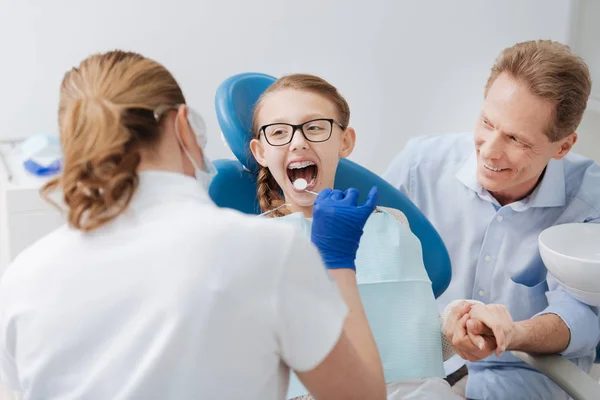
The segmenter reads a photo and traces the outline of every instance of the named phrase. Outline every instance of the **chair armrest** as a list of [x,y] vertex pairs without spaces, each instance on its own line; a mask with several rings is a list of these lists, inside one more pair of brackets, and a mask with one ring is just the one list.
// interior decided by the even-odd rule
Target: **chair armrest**
[[569,360],[559,355],[533,355],[528,353],[517,351],[512,351],[513,355],[536,369],[551,379],[569,395],[575,400],[591,400],[600,399],[600,384],[593,379]]

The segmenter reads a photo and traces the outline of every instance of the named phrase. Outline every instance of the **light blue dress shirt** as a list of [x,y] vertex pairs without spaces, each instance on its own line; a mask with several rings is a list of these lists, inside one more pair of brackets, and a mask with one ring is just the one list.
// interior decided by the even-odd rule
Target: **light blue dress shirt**
[[[412,139],[390,166],[384,177],[401,190],[416,204],[438,230],[448,249],[452,263],[452,280],[448,289],[437,299],[440,310],[452,300],[464,298],[505,305],[515,321],[528,319],[538,314],[551,313],[559,315],[570,329],[572,339],[563,354],[587,372],[591,368],[600,334],[598,309],[579,302],[564,291],[547,271],[539,255],[537,236],[545,229],[554,225],[573,222],[600,223],[600,166],[593,161],[572,153],[561,160],[551,160],[540,183],[531,195],[520,201],[503,206],[486,190],[476,180],[476,156],[472,134],[441,134]],[[506,352],[499,357],[492,356],[475,363],[467,363],[469,370],[467,397],[474,399],[565,399],[567,395],[547,378]]]

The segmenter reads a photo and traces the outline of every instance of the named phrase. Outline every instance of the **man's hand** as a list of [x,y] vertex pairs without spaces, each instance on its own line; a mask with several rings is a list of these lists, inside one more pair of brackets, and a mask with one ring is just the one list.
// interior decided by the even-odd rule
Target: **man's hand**
[[487,357],[496,349],[496,343],[492,335],[492,331],[480,321],[470,319],[470,312],[474,306],[464,302],[453,308],[448,317],[444,329],[444,333],[447,339],[452,345],[456,353],[464,359],[474,362]]
[[510,314],[505,306],[500,304],[493,304],[483,305],[475,304],[470,309],[469,314],[471,319],[483,324],[493,335],[497,344],[496,351],[496,356],[499,356],[510,347],[515,334],[516,326]]

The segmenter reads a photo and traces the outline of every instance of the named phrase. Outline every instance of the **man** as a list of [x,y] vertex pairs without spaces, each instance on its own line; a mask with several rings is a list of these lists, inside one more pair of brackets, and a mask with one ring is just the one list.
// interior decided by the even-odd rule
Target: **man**
[[452,263],[452,283],[439,300],[441,308],[456,299],[474,299],[487,305],[459,304],[453,307],[444,332],[460,356],[467,360],[468,376],[465,397],[475,399],[559,399],[568,397],[558,386],[511,355],[509,349],[537,353],[559,353],[571,359],[582,369],[589,372],[600,336],[598,310],[572,298],[547,271],[539,255],[537,240],[540,233],[550,226],[573,222],[600,223],[600,165],[570,152],[577,139],[577,130],[592,88],[588,67],[564,45],[548,41],[529,41],[504,49],[493,68],[485,89],[484,103],[473,135],[435,135],[411,140],[385,173],[385,178],[405,193],[427,216],[441,235],[449,251]]

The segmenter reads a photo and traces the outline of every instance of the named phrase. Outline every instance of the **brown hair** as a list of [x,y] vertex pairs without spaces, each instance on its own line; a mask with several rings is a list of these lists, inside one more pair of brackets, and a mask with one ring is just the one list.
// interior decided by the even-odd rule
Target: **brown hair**
[[512,78],[524,82],[534,95],[552,101],[555,105],[553,119],[545,133],[551,141],[557,141],[576,131],[586,107],[592,84],[588,67],[581,58],[573,54],[568,46],[548,40],[538,40],[519,43],[506,49],[501,53],[492,69],[485,88],[485,95],[498,76],[503,73],[509,74]]
[[159,124],[154,117],[154,111],[158,106],[185,104],[185,99],[179,86],[167,69],[158,63],[135,53],[119,51],[93,55],[86,59],[77,67],[66,73],[60,89],[59,112],[59,123],[60,139],[64,155],[64,163],[62,175],[46,184],[41,191],[43,196],[50,201],[48,194],[59,187],[62,191],[64,202],[68,209],[68,223],[79,230],[90,231],[112,220],[126,209],[138,185],[137,168],[140,162],[140,147],[155,144],[159,139]]
[[[305,74],[292,74],[283,77],[274,82],[260,97],[255,106],[252,126],[253,138],[257,140],[260,134],[257,118],[262,104],[268,95],[279,90],[288,89],[307,91],[320,95],[331,101],[335,106],[338,113],[337,120],[342,126],[344,130],[348,127],[350,116],[350,109],[348,103],[335,87],[328,82],[321,78],[313,75]],[[282,196],[281,189],[267,167],[261,167],[257,179],[257,196],[262,212],[271,210],[283,204],[284,200]],[[277,217],[289,214],[289,210],[282,208],[270,214],[271,217]]]

